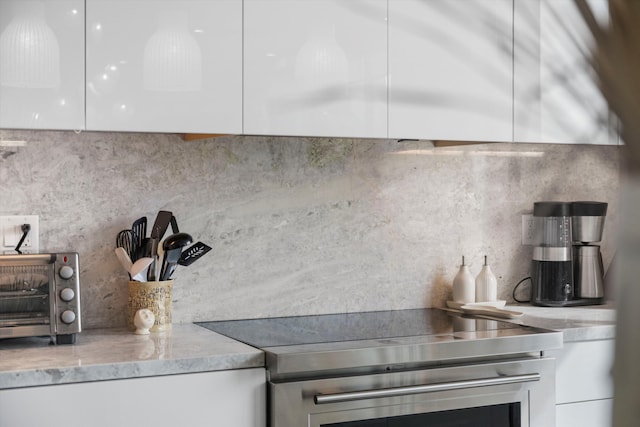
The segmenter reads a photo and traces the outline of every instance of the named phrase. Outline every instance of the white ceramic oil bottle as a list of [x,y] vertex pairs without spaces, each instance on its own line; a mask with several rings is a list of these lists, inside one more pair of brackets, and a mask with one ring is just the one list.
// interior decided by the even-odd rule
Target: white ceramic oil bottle
[[464,256],[462,256],[462,263],[453,281],[453,301],[461,303],[470,303],[475,302],[476,295],[475,284],[474,280],[465,262]]
[[497,300],[497,280],[487,262],[487,257],[485,254],[484,259],[484,264],[480,272],[475,279],[475,296],[476,302],[489,302]]

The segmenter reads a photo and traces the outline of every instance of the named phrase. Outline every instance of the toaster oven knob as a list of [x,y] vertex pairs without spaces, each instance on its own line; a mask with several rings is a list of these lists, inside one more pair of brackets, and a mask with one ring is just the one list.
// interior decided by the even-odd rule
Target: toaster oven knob
[[75,291],[71,288],[65,288],[60,291],[60,297],[63,301],[68,302],[73,300],[75,296]]
[[59,273],[60,277],[66,280],[70,279],[73,275],[74,271],[72,267],[68,266],[65,265],[60,268]]
[[75,313],[73,311],[69,310],[65,310],[65,311],[61,313],[61,319],[64,323],[69,324],[73,323],[75,321],[76,317]]

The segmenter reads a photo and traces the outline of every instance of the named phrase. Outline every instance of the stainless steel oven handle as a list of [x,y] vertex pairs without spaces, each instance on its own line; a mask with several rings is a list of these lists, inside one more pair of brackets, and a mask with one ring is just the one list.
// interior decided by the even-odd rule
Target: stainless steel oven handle
[[435,392],[455,390],[468,388],[494,386],[517,383],[539,381],[542,376],[538,373],[496,377],[471,380],[457,381],[442,383],[380,389],[330,394],[319,394],[314,396],[314,402],[317,404],[327,404],[344,402],[358,400],[364,400],[378,398],[384,398],[417,394]]

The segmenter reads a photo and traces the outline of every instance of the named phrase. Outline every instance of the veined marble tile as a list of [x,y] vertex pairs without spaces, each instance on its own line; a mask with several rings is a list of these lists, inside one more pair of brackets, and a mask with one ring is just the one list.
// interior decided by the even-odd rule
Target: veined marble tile
[[34,214],[40,217],[40,246],[42,251],[76,250],[80,253],[83,324],[85,328],[120,327],[126,325],[127,277],[113,254],[116,234],[144,214],[152,224],[158,209],[173,211],[182,230],[213,247],[213,251],[188,268],[178,267],[173,297],[173,322],[183,322],[444,306],[463,254],[473,275],[478,274],[485,254],[498,280],[498,298],[510,300],[514,284],[529,274],[531,247],[521,245],[521,214],[531,212],[535,200],[596,200],[610,203],[602,246],[606,266],[613,255],[613,239],[618,217],[619,148],[607,146],[527,144],[486,144],[436,148],[430,141],[409,141],[265,137],[230,137],[184,142],[176,135],[68,132],[3,131],[9,136],[26,140],[28,144],[0,157],[0,196],[3,214]]

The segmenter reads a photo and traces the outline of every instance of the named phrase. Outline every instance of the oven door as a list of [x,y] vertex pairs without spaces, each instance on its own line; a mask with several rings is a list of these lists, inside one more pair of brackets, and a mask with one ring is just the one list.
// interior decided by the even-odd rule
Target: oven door
[[504,427],[555,427],[555,365],[553,359],[538,359],[529,358],[506,362],[496,362],[450,367],[288,382],[270,382],[270,427],[363,427],[384,426],[477,427],[481,426]]

